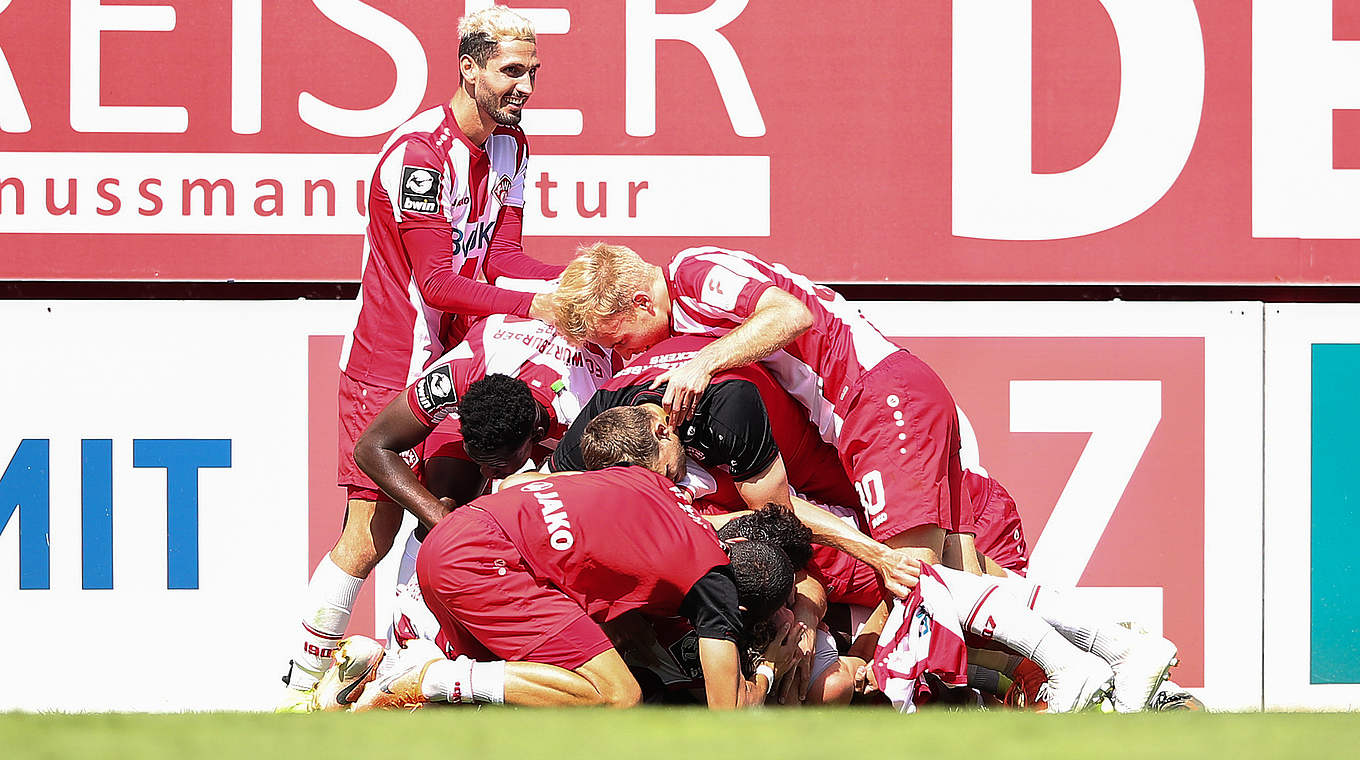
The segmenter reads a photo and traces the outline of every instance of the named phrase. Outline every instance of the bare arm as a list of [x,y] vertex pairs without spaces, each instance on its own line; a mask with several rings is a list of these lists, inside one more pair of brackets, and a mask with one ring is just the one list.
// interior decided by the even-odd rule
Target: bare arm
[[714,375],[724,370],[749,364],[767,357],[782,348],[811,327],[813,320],[811,310],[794,296],[777,287],[769,287],[761,294],[751,315],[740,325],[727,334],[707,345],[686,363],[659,376],[650,387],[656,388],[665,383],[667,387],[661,405],[677,424],[687,419]]
[[781,456],[776,458],[764,471],[752,478],[736,484],[739,493],[748,506],[754,509],[764,508],[769,503],[791,506],[798,519],[813,532],[813,542],[836,548],[870,565],[882,577],[889,592],[899,597],[905,597],[915,585],[920,572],[920,563],[902,550],[894,550],[864,534],[833,515],[790,493],[785,466]]
[[735,643],[724,639],[700,638],[698,643],[700,664],[703,673],[708,707],[712,709],[732,709],[738,706],[738,695],[743,693],[738,651]]
[[450,508],[439,501],[419,480],[400,454],[424,441],[432,429],[418,419],[407,404],[405,393],[400,393],[377,415],[356,444],[354,453],[356,464],[386,493],[395,501],[418,518],[423,526],[432,527],[448,514]]

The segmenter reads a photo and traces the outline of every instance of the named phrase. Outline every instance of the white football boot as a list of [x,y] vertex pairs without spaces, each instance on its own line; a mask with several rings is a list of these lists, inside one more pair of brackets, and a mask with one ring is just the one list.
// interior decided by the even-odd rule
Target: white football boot
[[1099,708],[1113,687],[1115,675],[1111,668],[1101,658],[1080,651],[1077,656],[1071,658],[1061,666],[1048,673],[1048,680],[1039,690],[1038,700],[1046,701],[1048,705],[1046,712],[1053,713],[1077,712]]
[[313,693],[312,711],[335,711],[347,709],[358,700],[364,689],[376,676],[378,667],[384,658],[384,647],[376,641],[364,636],[356,635],[343,640],[334,652],[332,665],[323,675]]
[[1123,713],[1138,712],[1147,709],[1171,668],[1178,663],[1176,646],[1167,639],[1149,634],[1142,634],[1119,656],[1109,663],[1115,674],[1113,700],[1116,711]]

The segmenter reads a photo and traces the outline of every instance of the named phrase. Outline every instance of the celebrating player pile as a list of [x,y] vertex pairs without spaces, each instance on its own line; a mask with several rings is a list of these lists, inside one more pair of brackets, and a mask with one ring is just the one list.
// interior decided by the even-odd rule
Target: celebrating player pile
[[[448,106],[419,115],[389,140],[375,175],[361,313],[342,366],[342,483],[351,491],[344,534],[313,576],[303,652],[290,669],[288,707],[359,710],[478,702],[529,705],[614,705],[698,698],[714,709],[762,704],[776,687],[782,704],[889,701],[905,712],[930,699],[1042,704],[1053,713],[1094,708],[1109,698],[1124,713],[1148,708],[1176,660],[1172,643],[1096,617],[1063,594],[1024,579],[1026,545],[1014,504],[998,482],[963,468],[958,411],[946,386],[922,360],[892,343],[837,293],[745,252],[703,246],[680,252],[663,269],[625,247],[600,243],[579,250],[550,295],[521,295],[473,281],[479,276],[556,277],[560,272],[523,257],[518,242],[527,149],[515,125],[539,64],[531,26],[512,12],[491,8],[460,23],[461,87]],[[342,636],[358,586],[391,544],[404,508],[422,523],[410,545],[389,642]]]

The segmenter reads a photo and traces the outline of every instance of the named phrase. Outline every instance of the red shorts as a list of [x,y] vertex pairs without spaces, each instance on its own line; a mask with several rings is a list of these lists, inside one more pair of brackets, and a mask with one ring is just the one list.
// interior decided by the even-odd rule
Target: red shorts
[[[355,380],[341,371],[339,381],[338,485],[347,489],[349,499],[359,499],[371,501],[391,501],[371,479],[359,469],[354,459],[354,446],[371,422],[391,400],[404,392]],[[420,446],[402,455],[414,469],[418,470]]]
[[956,404],[941,379],[920,359],[906,351],[896,351],[858,379],[850,391],[837,447],[842,463],[860,495],[871,535],[880,542],[911,528],[936,524],[950,532],[973,532],[971,506],[961,495],[960,435]]
[[477,658],[488,654],[503,660],[539,662],[574,670],[613,646],[598,624],[576,603],[555,587],[534,577],[503,530],[486,512],[473,506],[461,508],[445,519],[457,521],[447,529],[428,536],[416,560],[416,575],[426,604],[439,622],[445,651]]
[[1021,575],[1026,574],[1028,559],[1027,546],[1020,517],[1014,500],[999,482],[966,470],[963,482],[965,492],[972,503],[976,528],[975,546],[978,551],[989,557],[1002,567]]

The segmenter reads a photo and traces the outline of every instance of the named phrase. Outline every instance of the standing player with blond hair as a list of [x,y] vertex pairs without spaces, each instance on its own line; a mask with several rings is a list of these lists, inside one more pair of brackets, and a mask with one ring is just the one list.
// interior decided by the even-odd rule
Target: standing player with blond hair
[[[520,242],[528,152],[526,137],[517,126],[540,67],[533,24],[503,7],[491,7],[467,16],[459,22],[459,85],[449,102],[420,113],[398,128],[384,144],[371,184],[357,323],[345,340],[340,363],[338,484],[347,489],[347,509],[341,536],[332,551],[318,564],[309,584],[298,647],[285,680],[289,687],[278,709],[301,709],[344,632],[363,582],[392,545],[403,513],[354,463],[354,444],[375,416],[466,331],[465,317],[495,314],[548,318],[550,299],[488,285],[500,276],[549,280],[561,271],[524,256]],[[406,455],[411,464],[420,457],[415,450]]]

